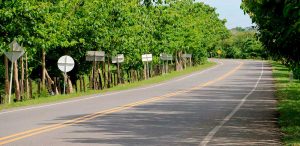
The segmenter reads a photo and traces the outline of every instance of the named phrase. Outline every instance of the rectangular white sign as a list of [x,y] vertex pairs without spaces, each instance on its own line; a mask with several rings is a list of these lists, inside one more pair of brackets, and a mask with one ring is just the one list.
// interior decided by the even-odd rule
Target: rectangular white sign
[[192,54],[183,54],[182,57],[185,58],[191,58],[192,56]]
[[144,62],[148,62],[152,61],[152,54],[145,54],[143,55],[142,56],[142,61]]
[[173,60],[173,58],[171,54],[167,54],[164,53],[160,54],[160,59],[163,60],[168,61],[169,60]]
[[123,54],[119,54],[116,56],[112,57],[112,63],[120,63],[124,62],[124,55]]
[[105,52],[103,51],[87,51],[86,56],[86,61],[105,61]]

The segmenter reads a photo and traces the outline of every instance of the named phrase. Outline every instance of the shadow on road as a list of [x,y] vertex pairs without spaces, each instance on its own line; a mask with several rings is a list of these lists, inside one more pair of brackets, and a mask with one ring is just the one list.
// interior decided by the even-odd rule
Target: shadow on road
[[[132,109],[99,117],[92,120],[74,125],[69,127],[66,135],[71,135],[60,138],[66,142],[76,144],[120,145],[132,146],[135,145],[161,145],[168,146],[181,145],[185,146],[192,145],[198,145],[205,136],[217,125],[240,103],[241,99],[251,91],[256,83],[261,66],[258,63],[253,65],[247,64],[243,69],[232,76],[214,85],[197,90],[194,90],[188,93],[172,97],[165,100],[145,105],[132,108]],[[280,145],[280,135],[277,124],[277,119],[276,102],[273,95],[273,82],[271,78],[270,67],[266,65],[266,71],[256,91],[250,96],[248,100],[236,114],[216,134],[212,140],[208,145]],[[73,116],[61,117],[54,120],[69,120],[83,115],[71,115]],[[252,70],[253,68],[258,70]]]

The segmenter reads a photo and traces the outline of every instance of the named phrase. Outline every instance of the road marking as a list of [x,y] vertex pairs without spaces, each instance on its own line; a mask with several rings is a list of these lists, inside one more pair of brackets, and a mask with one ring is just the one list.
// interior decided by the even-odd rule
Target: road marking
[[219,67],[223,65],[224,65],[224,63],[219,61],[215,61],[219,64],[218,65],[208,69],[188,75],[182,77],[178,79],[166,81],[162,83],[148,86],[146,87],[132,89],[126,90],[110,93],[100,95],[98,94],[90,97],[78,99],[74,99],[70,101],[67,101],[56,103],[44,105],[32,107],[19,109],[15,110],[6,111],[4,112],[0,112],[0,115],[16,112],[29,110],[42,108],[54,106],[64,104],[77,102],[81,101],[88,100],[101,97],[113,95],[123,93],[139,90],[143,90],[159,86],[167,84],[171,82],[175,82],[180,81],[187,78],[197,75],[201,74]]
[[[198,101],[213,102],[240,102],[243,100],[241,99],[192,99],[189,101]],[[275,103],[278,101],[276,100],[247,100],[247,102],[251,102],[266,103]],[[179,99],[177,100],[181,100],[183,99]],[[186,99],[184,100],[188,100],[190,99]]]
[[223,127],[226,122],[228,122],[243,105],[247,100],[247,99],[256,89],[261,79],[264,72],[264,65],[262,61],[262,63],[261,72],[259,77],[254,87],[253,88],[241,101],[234,109],[231,113],[224,118],[219,124],[220,125],[218,125],[212,129],[199,145],[200,146],[206,146],[211,140],[214,136],[220,129],[222,127]]
[[7,136],[0,138],[0,145],[2,145],[16,141],[22,139],[39,134],[51,131],[73,125],[79,123],[87,121],[98,117],[117,112],[132,108],[137,106],[142,105],[160,100],[177,95],[184,93],[186,93],[196,89],[199,89],[217,82],[229,76],[241,68],[244,63],[240,61],[240,64],[235,68],[224,75],[214,80],[199,85],[192,88],[178,91],[160,96],[153,97],[148,99],[128,104],[114,108],[90,114],[70,120],[60,123],[50,125],[18,133]]

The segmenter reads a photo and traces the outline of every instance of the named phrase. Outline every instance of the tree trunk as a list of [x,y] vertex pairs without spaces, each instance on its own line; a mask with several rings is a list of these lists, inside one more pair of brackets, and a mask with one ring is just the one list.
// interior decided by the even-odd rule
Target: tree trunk
[[93,89],[96,90],[96,61],[94,61],[93,64],[93,72],[92,77],[93,85]]
[[120,64],[118,62],[117,65],[117,83],[120,84],[121,82],[120,68]]
[[14,74],[15,88],[15,93],[16,101],[20,101],[21,100],[20,93],[20,89],[18,77],[18,68],[17,61],[15,61],[14,64]]
[[10,86],[9,81],[9,66],[8,62],[9,64],[8,59],[5,55],[4,57],[5,69],[5,93],[7,97],[8,98]]
[[[111,85],[111,78],[110,65],[110,61],[108,56],[107,61],[108,67],[107,71],[108,69],[108,85],[107,85],[109,89]],[[109,56],[109,53],[108,55]]]
[[83,92],[83,87],[82,76],[80,76],[79,80],[80,78],[80,92]]
[[83,82],[83,91],[86,92],[86,88],[85,79],[84,77],[82,78]]
[[114,86],[115,86],[120,83],[117,82],[119,82],[118,78],[118,74],[117,76],[115,72],[113,75],[114,75]]
[[22,99],[26,99],[24,97],[24,62],[23,57],[20,58],[21,70],[21,79],[20,83],[21,95]]
[[39,96],[41,93],[41,83],[42,85],[41,80],[38,80],[38,84],[37,93]]
[[41,79],[42,86],[42,90],[46,89],[45,88],[46,73],[46,53],[44,47],[42,50],[42,81]]
[[103,76],[101,76],[101,71],[99,67],[98,71],[99,81],[99,89],[102,90],[103,88],[103,83],[102,82]]
[[29,98],[32,98],[32,80],[30,78],[29,83],[29,89],[28,94],[29,92]]
[[58,83],[59,81],[57,77],[54,77],[54,85],[55,95],[58,95],[59,94],[58,87]]
[[144,63],[144,79],[147,79],[147,65],[148,64]]
[[29,98],[31,98],[29,91],[30,90],[29,87],[29,81],[28,77],[29,79],[28,68],[28,61],[27,52],[25,55],[25,89],[27,94],[27,98],[31,99]]
[[67,77],[67,81],[68,89],[68,93],[73,93],[74,91],[73,92],[73,87],[72,82],[68,76]]
[[103,86],[104,84],[103,88],[107,88],[107,81],[108,79],[106,73],[105,61],[103,61],[102,64],[102,68],[103,82]]
[[166,67],[165,68],[165,72],[168,73],[169,73],[169,61],[167,59]]
[[180,51],[181,52],[176,52],[175,58],[176,64],[176,71],[178,71],[182,70],[182,60],[181,56],[182,52]]

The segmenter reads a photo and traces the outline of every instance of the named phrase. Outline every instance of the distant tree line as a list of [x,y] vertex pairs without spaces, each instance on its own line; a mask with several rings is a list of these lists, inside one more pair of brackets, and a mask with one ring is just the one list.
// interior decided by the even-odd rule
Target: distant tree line
[[[220,40],[217,47],[213,48],[215,50],[210,50],[212,56],[219,57],[229,58],[244,59],[267,59],[268,57],[267,51],[263,46],[261,42],[258,39],[256,35],[256,30],[250,27],[251,28],[245,28],[237,27],[230,30],[230,34],[229,37],[223,40]],[[220,52],[220,54],[218,54],[218,49]]]

